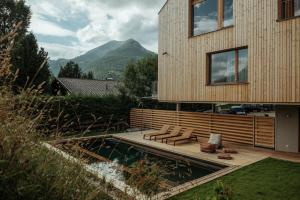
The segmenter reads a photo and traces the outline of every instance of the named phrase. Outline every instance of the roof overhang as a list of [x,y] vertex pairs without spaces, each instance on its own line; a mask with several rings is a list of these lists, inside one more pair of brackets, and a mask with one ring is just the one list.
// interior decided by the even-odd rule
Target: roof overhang
[[166,1],[162,8],[159,10],[158,14],[158,16],[161,12],[165,7],[169,1],[170,0],[166,0]]

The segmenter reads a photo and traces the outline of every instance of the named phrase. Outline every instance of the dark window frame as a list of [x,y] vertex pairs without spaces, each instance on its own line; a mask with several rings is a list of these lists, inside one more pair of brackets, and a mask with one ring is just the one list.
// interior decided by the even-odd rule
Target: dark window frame
[[[218,0],[218,25],[216,29],[216,30],[211,31],[199,34],[193,34],[194,30],[194,5],[202,1],[200,0],[189,0],[189,37],[195,37],[211,33],[225,29],[234,27],[234,24],[226,26],[224,26],[224,5],[225,7],[224,1],[226,0]],[[234,17],[234,13],[233,14],[233,19]],[[234,10],[232,11],[234,12]]]
[[294,4],[295,4],[295,0],[277,0],[278,2],[278,17],[277,21],[283,21],[291,19],[298,18],[300,17],[300,15],[298,16],[295,15]]
[[[206,67],[207,71],[206,76],[206,85],[209,86],[217,86],[230,85],[234,85],[249,84],[248,79],[249,81],[249,74],[247,74],[247,80],[245,81],[240,81],[239,78],[239,56],[238,51],[240,50],[247,49],[248,51],[248,46],[241,46],[243,47],[233,48],[227,49],[219,51],[210,52],[206,54],[206,58],[207,62]],[[212,55],[227,52],[231,52],[229,51],[234,51],[235,53],[235,81],[233,82],[213,83],[211,82],[212,60]],[[248,60],[248,69],[249,67],[249,59]],[[249,58],[249,54],[248,53],[248,58]]]

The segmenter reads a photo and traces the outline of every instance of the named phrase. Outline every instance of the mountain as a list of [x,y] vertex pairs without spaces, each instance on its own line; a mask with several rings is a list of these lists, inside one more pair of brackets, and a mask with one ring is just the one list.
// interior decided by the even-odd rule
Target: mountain
[[146,49],[138,42],[132,39],[130,39],[126,41],[111,41],[103,45],[89,51],[82,55],[75,58],[69,60],[67,59],[50,60],[49,63],[50,68],[54,75],[57,76],[59,72],[61,66],[65,66],[67,62],[72,61],[76,62],[81,68],[84,72],[93,71],[95,78],[101,79],[110,78],[120,78],[127,63],[131,61],[135,61],[147,56],[156,54]]

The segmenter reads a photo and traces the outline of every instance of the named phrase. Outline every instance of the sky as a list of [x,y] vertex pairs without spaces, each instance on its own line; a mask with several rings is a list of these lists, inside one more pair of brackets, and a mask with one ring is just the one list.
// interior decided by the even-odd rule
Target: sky
[[68,59],[78,56],[94,48],[112,40],[123,41],[129,39],[134,39],[141,43],[146,48],[157,53],[158,43],[158,13],[166,0],[75,0],[27,0],[27,4],[31,6],[32,15],[30,29],[36,36],[40,46],[47,50],[51,59],[65,58]]

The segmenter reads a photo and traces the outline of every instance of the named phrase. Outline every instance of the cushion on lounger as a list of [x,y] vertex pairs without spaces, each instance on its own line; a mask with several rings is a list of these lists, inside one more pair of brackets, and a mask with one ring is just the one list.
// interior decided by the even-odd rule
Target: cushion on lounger
[[211,134],[208,142],[209,144],[213,144],[217,146],[215,147],[218,149],[221,147],[222,143],[222,135],[220,134]]

